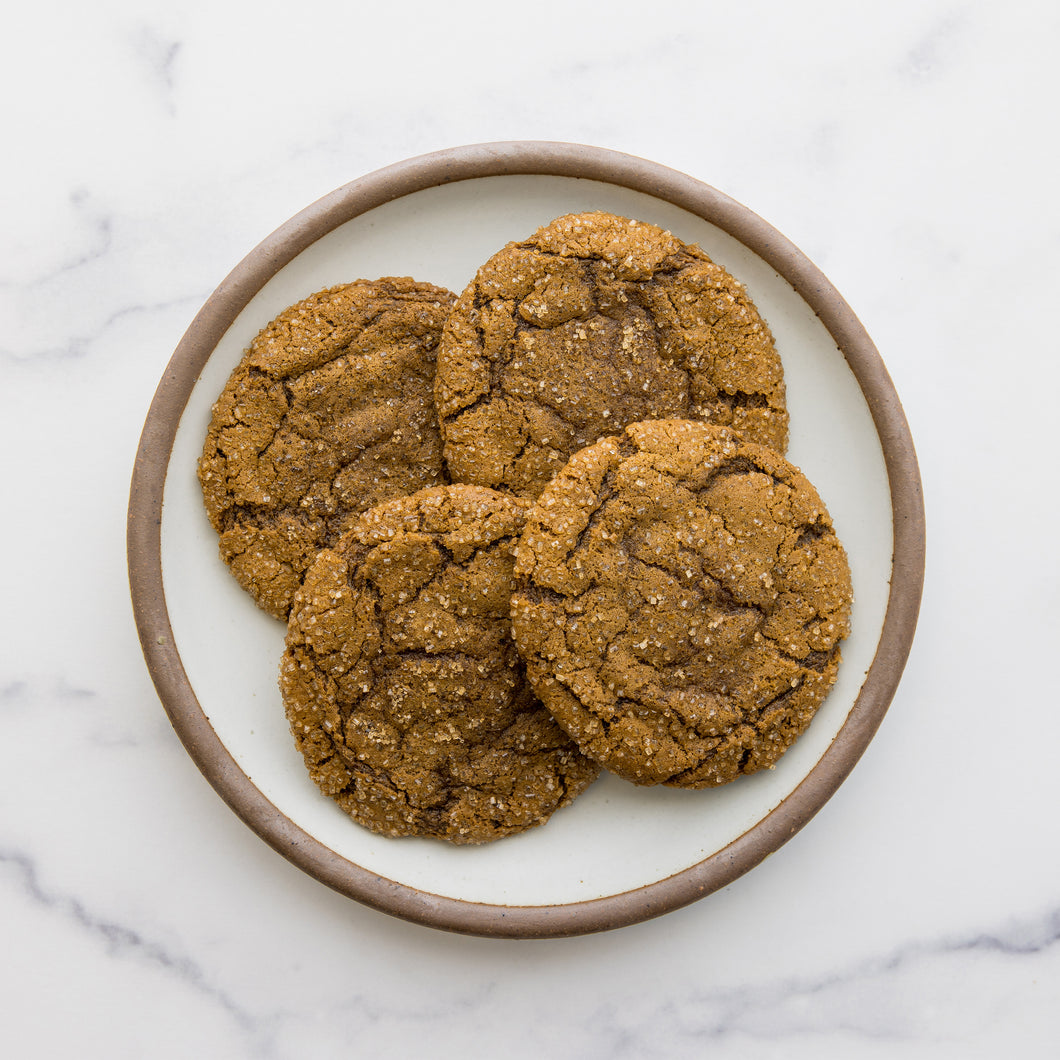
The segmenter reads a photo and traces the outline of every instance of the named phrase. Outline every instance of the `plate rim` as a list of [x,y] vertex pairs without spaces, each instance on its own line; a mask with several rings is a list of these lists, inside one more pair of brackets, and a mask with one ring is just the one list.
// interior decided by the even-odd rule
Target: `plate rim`
[[[590,145],[548,141],[502,141],[455,147],[409,158],[351,181],[301,210],[252,249],[206,300],[175,349],[151,402],[134,462],[127,515],[127,561],[134,617],[146,665],[173,728],[203,775],[240,819],[271,847],[318,881],[365,905],[415,923],[470,935],[515,938],[550,938],[586,934],[634,924],[686,905],[733,882],[796,834],[834,794],[868,746],[893,699],[913,641],[924,583],[926,536],[922,485],[912,436],[899,398],[878,350],[854,312],[826,277],[795,245],[755,213],[717,189],[689,175],[640,157]],[[815,766],[779,805],[734,841],[703,860],[668,877],[616,895],[564,904],[496,905],[438,895],[385,878],[331,850],[276,808],[242,771],[212,727],[183,668],[168,616],[161,567],[161,522],[165,481],[179,423],[198,377],[222,336],[262,286],[302,251],[341,224],[386,203],[428,188],[470,179],[513,175],[558,176],[595,180],[645,193],[695,214],[739,241],[778,272],[819,317],[850,367],[865,398],[883,451],[892,507],[893,553],[887,608],[875,655],[848,718]]]

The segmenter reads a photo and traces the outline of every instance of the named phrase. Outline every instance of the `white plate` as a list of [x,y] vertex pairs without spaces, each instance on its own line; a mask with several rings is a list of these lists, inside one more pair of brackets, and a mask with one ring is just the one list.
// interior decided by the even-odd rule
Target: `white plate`
[[[855,317],[815,268],[765,223],[704,184],[640,160],[574,145],[508,144],[459,149],[400,164],[347,186],[297,216],[254,251],[217,290],[178,348],[145,425],[130,507],[130,571],[141,638],[163,702],[193,757],[224,798],[264,838],[322,881],[381,909],[435,926],[486,934],[527,935],[570,934],[633,922],[685,903],[730,881],[787,839],[834,791],[871,738],[894,692],[915,626],[923,569],[923,517],[913,448],[901,410],[877,353]],[[775,768],[707,792],[635,787],[608,774],[545,826],[483,847],[455,847],[433,840],[380,838],[356,826],[312,784],[291,738],[276,683],[285,627],[258,609],[223,566],[195,473],[213,402],[254,334],[285,307],[322,288],[360,278],[403,274],[461,291],[490,254],[565,212],[601,209],[655,223],[700,247],[742,281],[772,329],[785,369],[791,425],[788,458],[808,475],[827,505],[850,558],[856,603],[838,681],[809,728]]]

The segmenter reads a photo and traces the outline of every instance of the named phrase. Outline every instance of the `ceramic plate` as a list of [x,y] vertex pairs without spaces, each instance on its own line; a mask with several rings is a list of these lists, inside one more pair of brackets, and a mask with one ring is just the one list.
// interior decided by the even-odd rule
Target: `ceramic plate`
[[[423,924],[477,934],[511,936],[567,935],[621,926],[668,911],[728,884],[790,838],[832,794],[868,744],[893,696],[913,636],[923,576],[923,510],[914,451],[904,416],[878,352],[845,302],[807,258],[761,219],[706,184],[643,160],[577,144],[507,143],[454,149],[404,162],[355,181],[304,210],[253,250],[210,297],[172,357],[148,415],[135,468],[129,514],[129,560],[133,600],[144,653],[162,701],[191,756],[231,809],[274,848],[327,885],[372,906]],[[603,209],[657,224],[699,246],[741,280],[772,328],[785,367],[791,424],[789,456],[818,487],[850,556],[855,592],[852,635],[844,646],[839,680],[809,728],[775,768],[705,792],[638,788],[608,774],[544,827],[482,847],[457,847],[431,840],[381,838],[357,827],[311,783],[290,736],[276,682],[285,628],[258,609],[224,568],[203,507],[195,470],[214,401],[255,333],[282,309],[315,291],[360,277],[407,274],[460,292],[490,254],[565,212]]]

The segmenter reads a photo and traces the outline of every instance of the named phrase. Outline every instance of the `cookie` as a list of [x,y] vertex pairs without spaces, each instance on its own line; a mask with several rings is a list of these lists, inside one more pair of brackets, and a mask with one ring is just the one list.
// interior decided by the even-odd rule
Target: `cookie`
[[335,542],[363,511],[385,500],[446,481],[433,396],[435,357],[440,333],[455,296],[444,289],[403,277],[341,285],[315,294],[284,311],[256,336],[215,404],[198,470],[208,517],[220,537],[220,553],[240,583],[268,613],[285,620],[301,577],[320,549]]
[[511,636],[509,610],[515,545],[529,507],[526,502],[472,485],[431,488],[371,509],[333,549],[324,550],[308,572],[291,613],[280,684],[292,732],[314,782],[360,824],[386,836],[432,836],[460,844],[487,842],[541,824],[590,784],[599,768],[581,754],[531,692]]
[[512,615],[516,641],[536,693],[584,752],[633,783],[698,788],[718,785],[774,764],[808,724],[836,678],[842,640],[850,630],[851,582],[846,556],[819,495],[803,475],[773,450],[744,440],[727,428],[686,421],[659,421],[630,425],[621,437],[606,438],[574,456],[534,505],[519,545]]
[[446,457],[452,480],[480,484],[534,499],[574,452],[639,420],[672,418],[705,420],[739,429],[752,439],[784,451],[788,424],[782,368],[770,331],[740,283],[696,246],[686,244],[659,227],[601,212],[561,216],[524,242],[511,244],[489,259],[458,299],[439,346],[436,394]]

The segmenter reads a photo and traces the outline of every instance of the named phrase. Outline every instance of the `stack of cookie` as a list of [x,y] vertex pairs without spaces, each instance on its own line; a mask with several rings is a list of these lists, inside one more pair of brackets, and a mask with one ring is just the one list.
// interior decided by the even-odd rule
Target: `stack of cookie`
[[707,788],[772,765],[806,726],[836,678],[840,641],[848,633],[851,591],[847,560],[816,490],[784,457],[788,425],[782,368],[769,330],[740,284],[698,249],[651,225],[599,212],[562,217],[490,258],[461,296],[408,279],[367,280],[320,292],[284,312],[256,337],[215,406],[199,469],[208,515],[220,536],[222,557],[260,606],[289,624],[280,684],[294,739],[316,784],[359,823],[383,835],[431,835],[457,843],[483,843],[542,823],[591,784],[602,766],[637,783]]

